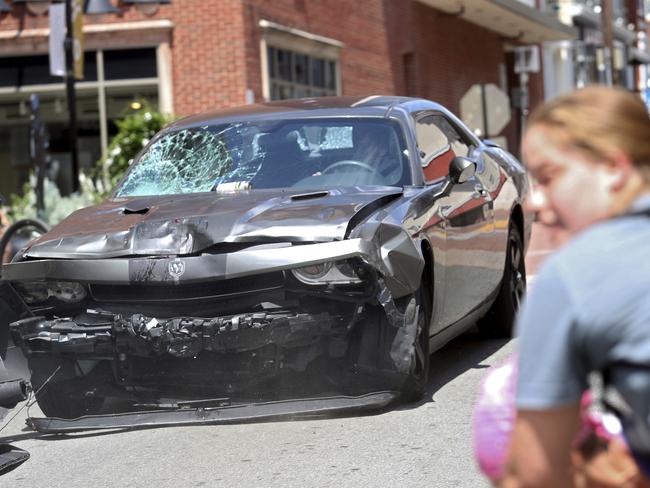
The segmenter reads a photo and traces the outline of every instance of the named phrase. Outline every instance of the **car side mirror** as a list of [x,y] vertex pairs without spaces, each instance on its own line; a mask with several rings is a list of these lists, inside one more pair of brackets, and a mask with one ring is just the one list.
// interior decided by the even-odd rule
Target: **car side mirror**
[[474,176],[476,169],[476,163],[468,158],[457,156],[451,161],[449,169],[449,177],[452,184],[456,184],[463,183],[473,176]]
[[476,163],[468,158],[457,156],[451,162],[449,166],[449,174],[440,190],[435,196],[436,198],[449,195],[453,186],[465,182],[475,174],[476,168]]

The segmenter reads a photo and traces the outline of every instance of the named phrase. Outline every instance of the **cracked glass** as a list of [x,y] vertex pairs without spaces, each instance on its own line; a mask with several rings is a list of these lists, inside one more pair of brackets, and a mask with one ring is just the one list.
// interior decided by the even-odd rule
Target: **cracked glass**
[[116,192],[115,197],[182,194],[214,191],[221,192],[287,187],[320,189],[338,186],[402,186],[408,183],[410,175],[402,132],[396,122],[381,118],[315,118],[306,120],[245,122],[217,125],[208,125],[164,132],[155,138],[134,163]]
[[190,193],[210,191],[214,180],[232,169],[233,159],[227,147],[223,133],[214,133],[205,127],[180,130],[163,136],[155,140],[138,160],[117,192],[117,196],[130,196]]

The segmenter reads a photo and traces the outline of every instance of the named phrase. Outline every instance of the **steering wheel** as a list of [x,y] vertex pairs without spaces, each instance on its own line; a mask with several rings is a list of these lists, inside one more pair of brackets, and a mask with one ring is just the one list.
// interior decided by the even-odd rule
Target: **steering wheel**
[[373,167],[366,163],[360,161],[354,160],[343,160],[332,164],[323,170],[322,174],[330,173],[333,169],[346,166],[350,166],[359,167],[365,170],[376,174],[380,174],[377,169]]

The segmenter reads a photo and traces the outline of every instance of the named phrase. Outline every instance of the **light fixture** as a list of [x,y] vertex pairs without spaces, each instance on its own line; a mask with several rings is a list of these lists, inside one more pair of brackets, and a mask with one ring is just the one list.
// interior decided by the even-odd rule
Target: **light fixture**
[[142,108],[142,103],[137,101],[134,101],[130,103],[130,108],[133,110],[138,110]]
[[25,100],[21,100],[19,103],[19,114],[20,116],[24,116],[28,115],[29,111],[28,112],[27,104]]
[[50,4],[50,0],[14,0],[14,3],[18,4],[21,3],[25,3],[28,9],[32,14],[36,15],[40,15],[44,14],[48,11]]
[[85,0],[85,13],[89,15],[99,15],[115,13],[119,12],[118,8],[111,4],[110,0]]
[[48,12],[50,4],[49,0],[31,0],[26,3],[29,11],[36,15],[42,15]]
[[4,0],[0,0],[0,13],[5,12],[11,12],[11,6],[8,5]]
[[170,4],[172,0],[124,0],[124,4],[130,4],[134,5],[136,9],[140,12],[145,15],[150,16],[154,15],[162,4]]

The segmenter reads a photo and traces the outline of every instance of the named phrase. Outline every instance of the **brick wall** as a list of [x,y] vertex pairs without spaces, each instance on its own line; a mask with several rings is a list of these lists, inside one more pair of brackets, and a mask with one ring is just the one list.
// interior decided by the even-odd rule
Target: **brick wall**
[[[499,84],[499,64],[504,62],[502,43],[497,34],[463,20],[459,17],[447,15],[442,12],[417,2],[410,4],[412,24],[410,29],[400,29],[399,25],[393,25],[392,37],[407,37],[394,43],[401,43],[403,51],[413,51],[416,68],[416,87],[418,95],[438,101],[455,112],[459,111],[459,100],[474,83],[492,83]],[[401,2],[386,1],[388,18],[399,19],[399,13],[403,8]],[[398,64],[404,69],[402,64],[398,59]]]
[[[49,27],[49,20],[47,14],[43,15],[35,15],[30,12],[24,4],[20,4],[12,3],[12,12],[8,13],[0,13],[0,31],[24,30]],[[185,3],[186,0],[182,0],[179,2],[174,2],[170,5],[162,5],[159,10],[155,15],[150,17],[140,13],[133,7],[124,7],[115,14],[111,14],[103,15],[99,17],[84,15],[84,25],[93,24],[97,24],[127,22],[141,20],[147,20],[159,18],[169,18],[176,3]]]
[[262,75],[260,65],[260,37],[259,20],[264,19],[279,24],[336,40],[345,44],[341,52],[340,62],[342,79],[342,94],[347,95],[388,94],[394,93],[394,86],[391,74],[383,6],[382,0],[365,0],[361,2],[352,2],[347,0],[243,0],[244,6],[247,44],[246,51],[246,60],[248,85],[254,92],[256,101],[262,99]]
[[221,0],[217,1],[195,0],[173,1],[172,18],[175,24],[172,41],[174,106],[176,114],[183,115],[246,103],[246,48],[243,15],[243,3],[239,0]]
[[[395,90],[397,94],[418,96],[439,102],[460,116],[459,101],[474,83],[493,83],[501,87],[500,65],[505,65],[509,92],[517,82],[513,72],[513,64],[506,53],[506,44],[515,45],[515,41],[504,39],[497,33],[414,1],[384,0],[386,23],[389,38],[390,54]],[[517,153],[520,130],[519,123],[519,111],[513,108],[510,121],[501,134],[507,138],[509,149]],[[543,82],[541,74],[530,74],[529,95],[531,107],[537,104],[543,99]]]

